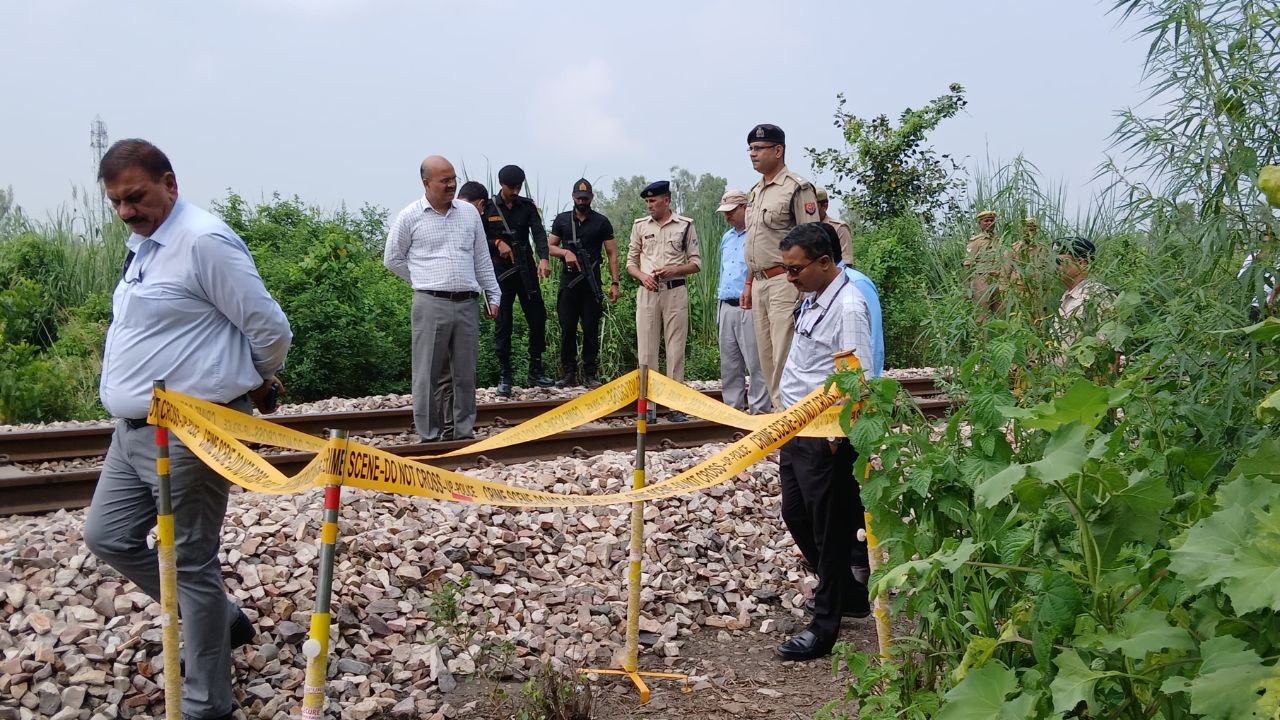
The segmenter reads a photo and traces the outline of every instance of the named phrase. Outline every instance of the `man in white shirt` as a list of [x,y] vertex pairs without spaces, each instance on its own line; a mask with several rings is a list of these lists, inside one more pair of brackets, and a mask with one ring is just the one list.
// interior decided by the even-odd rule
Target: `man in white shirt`
[[[857,541],[857,531],[864,526],[860,489],[852,471],[857,454],[845,437],[819,438],[795,437],[784,445],[779,453],[783,519],[806,561],[817,572],[819,583],[813,598],[813,618],[807,629],[777,647],[778,656],[790,660],[806,660],[828,655],[838,639],[841,617],[865,617],[871,612],[866,586],[852,574],[851,565],[867,566],[865,542]],[[819,224],[804,224],[792,229],[780,243],[782,268],[802,297],[795,314],[793,336],[781,377],[779,393],[784,407],[792,406],[823,384],[836,369],[834,355],[851,350],[865,369],[873,366],[870,313],[864,296],[842,270],[826,230]]]
[[[451,163],[441,156],[429,156],[419,166],[425,195],[403,209],[392,223],[384,251],[384,265],[415,288],[412,310],[412,379],[415,427],[422,441],[472,438],[476,414],[475,385],[479,337],[478,316],[474,300],[483,292],[488,318],[496,317],[501,296],[490,259],[481,216],[470,203],[455,198],[458,177]],[[447,381],[452,389],[452,413],[444,418],[443,394],[433,390]]]
[[[113,294],[113,319],[106,336],[100,387],[102,403],[117,423],[85,523],[84,538],[89,549],[158,601],[160,588],[157,551],[146,542],[156,522],[158,485],[155,432],[146,422],[154,380],[165,380],[167,388],[245,412],[274,410],[275,397],[283,388],[275,376],[282,368],[293,336],[284,313],[265,288],[245,243],[220,219],[182,200],[170,161],[157,147],[143,140],[132,139],[116,142],[101,159],[99,177],[118,216],[133,232],[122,277]],[[193,455],[176,437],[171,439],[169,464],[185,673],[183,705],[185,718],[229,720],[234,710],[231,677],[231,650],[252,640],[255,633],[251,620],[225,595],[218,553],[230,484]]]

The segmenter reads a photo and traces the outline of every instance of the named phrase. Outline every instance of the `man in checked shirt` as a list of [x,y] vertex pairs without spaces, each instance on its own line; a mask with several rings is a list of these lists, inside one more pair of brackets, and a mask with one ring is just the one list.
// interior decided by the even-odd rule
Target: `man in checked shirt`
[[[866,617],[870,612],[867,587],[852,574],[851,565],[866,565],[866,545],[855,538],[864,524],[859,485],[852,474],[856,453],[847,438],[794,437],[779,452],[783,519],[808,565],[816,570],[819,581],[813,600],[813,618],[807,629],[777,647],[778,656],[788,660],[806,660],[828,655],[839,636],[841,617]],[[784,407],[792,406],[823,384],[836,369],[833,355],[852,350],[863,367],[872,368],[871,320],[864,296],[838,266],[828,234],[820,224],[805,224],[793,228],[780,243],[783,271],[803,298],[795,314],[793,338],[781,377],[780,396]]]

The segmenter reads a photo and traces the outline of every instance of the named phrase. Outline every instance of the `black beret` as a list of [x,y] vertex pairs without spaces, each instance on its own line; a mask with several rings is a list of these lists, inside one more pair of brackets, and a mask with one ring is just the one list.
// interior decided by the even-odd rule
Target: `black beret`
[[593,191],[591,183],[584,178],[581,178],[575,182],[571,195],[575,198],[584,197],[589,197],[593,195]]
[[1095,244],[1086,238],[1080,237],[1068,237],[1057,240],[1057,250],[1059,254],[1068,254],[1080,259],[1091,260],[1096,252],[1096,248]]
[[498,177],[500,184],[509,187],[519,188],[524,184],[525,178],[525,172],[519,167],[515,165],[506,165],[499,170]]
[[748,144],[755,142],[768,142],[785,145],[785,133],[780,127],[770,124],[759,124],[749,132],[747,140]]
[[640,194],[641,198],[646,198],[664,195],[670,195],[670,185],[669,181],[663,180],[659,180],[651,183],[642,190]]

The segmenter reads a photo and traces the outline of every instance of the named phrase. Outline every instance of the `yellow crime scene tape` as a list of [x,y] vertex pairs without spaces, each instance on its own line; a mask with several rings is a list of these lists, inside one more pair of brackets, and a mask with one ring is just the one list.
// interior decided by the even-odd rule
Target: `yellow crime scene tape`
[[635,401],[639,392],[639,371],[631,372],[596,389],[578,396],[562,405],[517,426],[453,451],[437,455],[410,456],[413,459],[427,459],[477,453],[539,439],[571,429],[605,416]]
[[[653,402],[692,415],[728,426],[748,430],[755,430],[766,426],[783,413],[751,415],[729,406],[685,385],[652,371],[649,377],[648,394]],[[844,432],[839,423],[840,407],[830,407],[801,430],[798,435],[808,437],[844,437]]]
[[[148,421],[169,428],[195,455],[228,480],[253,491],[274,494],[298,492],[321,485],[339,475],[341,484],[389,493],[427,497],[446,501],[520,507],[580,507],[616,504],[663,498],[697,491],[727,481],[805,429],[841,399],[833,390],[819,389],[785,412],[759,416],[744,416],[755,429],[708,460],[673,477],[640,489],[600,495],[563,495],[487,481],[405,458],[349,439],[345,444],[345,468],[338,467],[344,452],[343,442],[322,440],[173,391],[155,390]],[[243,444],[242,440],[318,453],[298,475],[286,476]],[[637,391],[628,388],[639,377],[632,373],[592,392],[608,391],[563,413],[557,424],[569,417],[585,417]],[[676,407],[677,392],[663,391],[667,406]],[[553,433],[535,429],[525,438],[540,437]],[[627,400],[600,414],[606,414],[631,401]],[[650,382],[663,376],[650,372]],[[550,412],[567,410],[572,402]]]

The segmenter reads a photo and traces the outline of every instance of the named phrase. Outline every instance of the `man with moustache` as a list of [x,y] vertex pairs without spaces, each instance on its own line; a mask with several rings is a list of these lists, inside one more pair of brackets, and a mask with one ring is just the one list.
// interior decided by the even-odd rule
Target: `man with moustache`
[[[113,318],[105,340],[100,387],[101,401],[117,422],[85,523],[84,540],[90,550],[159,601],[160,585],[157,552],[146,540],[156,521],[158,483],[155,429],[146,424],[154,380],[165,380],[167,388],[248,413],[255,404],[261,412],[273,412],[276,395],[284,389],[275,376],[283,367],[293,334],[284,313],[266,289],[245,243],[221,220],[180,197],[176,176],[166,155],[146,140],[132,139],[116,142],[100,161],[99,178],[118,216],[131,229],[124,271],[113,295]],[[255,631],[250,619],[226,596],[218,553],[230,486],[175,437],[170,440],[169,465],[185,674],[183,696],[184,718],[230,720],[234,711],[231,650],[252,641]]]
[[[649,214],[636,220],[632,226],[626,271],[640,284],[636,300],[637,355],[640,363],[654,370],[658,369],[660,341],[664,345],[667,359],[667,376],[679,382],[683,382],[689,306],[687,277],[700,271],[701,261],[697,236],[692,219],[674,213],[671,208],[670,182],[664,180],[651,183],[640,193],[646,204]],[[687,421],[688,417],[676,410],[666,416],[673,422]],[[656,415],[656,408],[651,405],[651,414]]]
[[792,316],[798,295],[783,273],[779,244],[791,229],[797,225],[819,222],[817,197],[813,185],[806,179],[791,172],[785,164],[785,132],[775,125],[763,124],[753,127],[746,138],[752,167],[763,176],[748,194],[746,258],[750,273],[741,300],[741,307],[753,310],[756,341],[774,408],[782,409],[779,389],[782,371],[791,344]]
[[600,283],[601,250],[608,254],[611,281],[607,292],[610,302],[616,302],[620,296],[618,254],[613,228],[608,218],[592,209],[593,190],[590,182],[581,177],[573,186],[572,195],[574,209],[559,214],[554,218],[549,239],[549,253],[565,262],[557,298],[557,312],[561,329],[560,361],[562,374],[556,386],[566,387],[578,384],[577,334],[580,323],[582,331],[582,382],[589,390],[600,386],[598,360],[604,291]]
[[[483,291],[488,318],[496,317],[502,294],[494,275],[481,216],[469,202],[454,198],[458,180],[453,166],[445,157],[427,156],[419,168],[425,195],[404,208],[392,223],[384,251],[384,265],[415,288],[412,309],[412,383],[415,427],[423,442],[472,438],[476,414],[475,389],[479,331],[475,300]],[[449,417],[444,417],[443,394],[435,391],[442,383],[449,383],[453,406]]]
[[[857,531],[864,526],[859,484],[852,474],[857,454],[846,437],[817,438],[793,437],[780,450],[779,468],[783,519],[807,563],[817,572],[819,583],[813,597],[813,617],[807,629],[777,647],[778,656],[790,660],[806,660],[828,655],[838,638],[841,617],[866,617],[871,612],[866,585],[855,577],[850,566],[866,556],[865,541],[857,541]],[[836,368],[833,355],[851,350],[865,369],[874,366],[871,320],[866,299],[838,264],[827,230],[820,224],[806,224],[791,230],[780,245],[783,271],[803,299],[794,316],[794,337],[782,373],[780,395],[784,407],[792,406],[825,383]]]

